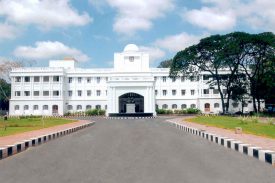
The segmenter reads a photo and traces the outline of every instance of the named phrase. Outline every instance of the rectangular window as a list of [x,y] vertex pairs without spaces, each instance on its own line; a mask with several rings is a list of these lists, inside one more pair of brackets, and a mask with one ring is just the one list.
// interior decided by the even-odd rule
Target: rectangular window
[[40,77],[38,76],[34,76],[34,82],[40,82]]
[[204,89],[203,92],[203,94],[209,94],[209,89]]
[[195,81],[195,76],[190,76],[190,81],[193,82]]
[[58,91],[53,91],[53,96],[59,96],[59,91],[57,90]]
[[101,95],[101,91],[99,90],[96,91],[97,96],[100,96]]
[[68,83],[72,83],[73,78],[71,77],[68,78]]
[[98,84],[99,82],[100,84],[100,79],[102,78],[98,77],[96,79]]
[[184,82],[185,80],[185,76],[181,76],[181,82]]
[[158,93],[158,90],[155,90],[155,94],[157,97]]
[[184,96],[185,96],[186,92],[186,90],[181,90],[181,95]]
[[39,91],[34,91],[33,94],[33,96],[39,96]]
[[15,91],[15,96],[21,96],[21,92],[19,91]]
[[172,80],[172,82],[175,82],[176,81],[176,77],[173,77]]
[[59,76],[53,76],[53,82],[59,82],[60,78]]
[[157,77],[155,75],[154,80],[155,81],[157,81]]
[[21,82],[21,77],[15,77],[15,82]]
[[30,82],[30,78],[31,77],[28,76],[24,77],[24,82]]
[[162,92],[164,97],[165,96],[167,95],[167,90],[163,90]]
[[49,76],[44,76],[43,78],[43,82],[49,82]]
[[81,83],[82,82],[82,78],[80,77],[78,77],[78,83]]
[[88,77],[87,79],[87,83],[91,83],[91,77]]
[[106,89],[105,91],[106,97],[108,95],[108,91]]
[[164,83],[165,81],[166,83],[166,76],[164,76],[162,78]]
[[71,97],[72,97],[72,92],[73,94],[72,90],[69,90],[68,92],[68,96]]
[[43,91],[43,96],[49,96],[49,91]]
[[80,90],[77,91],[79,97],[83,96],[82,95],[82,91]]
[[195,90],[191,90],[191,95],[195,95]]
[[91,90],[87,90],[87,96],[91,96]]
[[227,90],[225,89],[223,89],[222,92],[224,95],[227,95]]
[[209,80],[210,78],[210,76],[208,75],[203,75],[203,80]]
[[30,96],[30,91],[24,91],[24,96]]
[[172,95],[175,96],[176,94],[176,90],[172,90]]
[[219,90],[217,89],[213,89],[213,94],[219,94]]

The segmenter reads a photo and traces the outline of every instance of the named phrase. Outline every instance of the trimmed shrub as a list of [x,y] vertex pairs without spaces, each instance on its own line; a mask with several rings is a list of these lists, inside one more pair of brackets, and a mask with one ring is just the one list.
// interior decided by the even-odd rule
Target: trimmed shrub
[[188,113],[186,114],[198,114],[202,112],[198,109],[196,108],[195,108],[187,108],[186,112]]

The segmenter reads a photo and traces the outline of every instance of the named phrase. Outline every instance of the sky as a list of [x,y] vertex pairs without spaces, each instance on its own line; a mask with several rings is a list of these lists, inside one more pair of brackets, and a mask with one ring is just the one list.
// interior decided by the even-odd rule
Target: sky
[[199,42],[200,39],[214,34],[224,34],[236,31],[242,31],[250,33],[271,32],[275,32],[275,0],[269,0],[149,0],[0,0],[0,62],[4,60],[14,60],[35,63],[34,66],[48,66],[48,60],[53,59],[62,59],[65,57],[72,57],[79,61],[79,67],[92,68],[104,68],[113,66],[113,56],[114,52],[121,52],[126,45],[130,43],[138,45],[141,50],[150,53],[150,63],[151,67],[157,66],[161,61],[172,58],[179,51]]

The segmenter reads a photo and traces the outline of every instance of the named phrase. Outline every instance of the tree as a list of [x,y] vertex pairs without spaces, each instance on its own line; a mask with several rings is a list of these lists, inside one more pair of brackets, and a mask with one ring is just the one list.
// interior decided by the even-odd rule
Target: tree
[[167,59],[169,60],[165,60],[161,62],[160,63],[158,67],[159,68],[169,68],[170,67],[172,63],[172,59]]
[[11,89],[11,85],[4,80],[5,79],[0,79],[0,110],[8,110],[10,94]]

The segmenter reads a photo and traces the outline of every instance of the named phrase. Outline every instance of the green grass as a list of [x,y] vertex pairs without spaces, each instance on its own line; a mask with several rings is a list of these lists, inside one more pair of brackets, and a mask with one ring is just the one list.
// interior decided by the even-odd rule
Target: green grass
[[264,123],[256,122],[258,121],[254,119],[256,118],[240,118],[236,117],[220,116],[196,116],[198,117],[187,119],[186,118],[187,121],[205,125],[210,126],[218,127],[224,129],[235,130],[235,127],[242,127],[243,133],[253,134],[255,135],[267,137],[275,139],[275,125]]
[[75,120],[64,119],[58,118],[47,118],[43,119],[44,121],[44,125],[43,127],[43,123],[40,117],[35,117],[37,118],[27,118],[23,119],[13,118],[9,118],[6,123],[7,124],[7,128],[5,131],[4,128],[5,124],[2,117],[1,119],[0,117],[0,137],[21,133],[29,131],[37,130],[39,129],[51,127],[64,124],[71,123],[75,121]]

